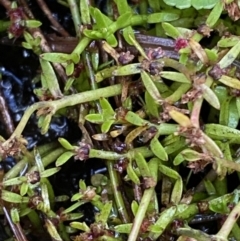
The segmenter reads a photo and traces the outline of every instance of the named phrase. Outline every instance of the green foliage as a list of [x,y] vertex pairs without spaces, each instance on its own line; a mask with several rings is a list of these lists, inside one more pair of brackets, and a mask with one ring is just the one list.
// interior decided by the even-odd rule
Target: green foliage
[[[178,1],[172,0],[161,0],[131,1],[136,3],[130,5],[127,0],[107,1],[103,11],[85,0],[79,2],[79,7],[73,0],[60,2],[70,9],[76,32],[76,45],[72,51],[66,51],[67,40],[61,52],[51,52],[40,32],[41,23],[35,19],[24,19],[20,10],[18,17],[10,15],[19,8],[15,2],[9,5],[10,28],[16,24],[21,27],[24,40],[21,46],[32,51],[39,57],[40,69],[40,86],[34,92],[40,100],[28,108],[9,140],[0,137],[0,157],[2,161],[12,155],[17,161],[14,167],[3,175],[1,182],[2,211],[10,217],[12,227],[19,227],[28,219],[34,230],[47,231],[53,240],[76,241],[84,241],[88,239],[109,241],[138,240],[157,240],[169,238],[193,238],[206,241],[217,240],[226,240],[231,237],[239,240],[237,219],[240,213],[239,190],[230,192],[228,187],[229,175],[236,171],[238,179],[240,170],[239,157],[240,131],[238,130],[240,113],[239,55],[240,51],[239,30],[237,23],[239,7],[235,1],[199,0]],[[62,115],[77,123],[82,135],[73,140],[68,137],[59,137],[56,143],[36,148],[31,152],[26,149],[26,142],[22,133],[30,117],[35,112],[41,134],[47,134],[52,119]],[[106,165],[106,170],[95,173],[85,180],[81,179],[72,196],[61,195],[56,197],[51,182],[62,172],[71,165],[73,157],[76,161],[82,160],[82,167],[88,166],[88,159],[96,163],[100,161]],[[221,222],[217,221],[220,228],[216,234],[209,235],[204,232],[190,227],[195,216],[204,214],[214,217],[218,214],[227,216]],[[85,210],[86,204],[94,208],[94,216],[91,224],[86,224],[86,215],[79,210]],[[54,202],[64,202],[68,200],[73,202],[58,209]],[[195,176],[198,183],[193,189],[187,190]],[[173,225],[174,220],[183,220],[182,226]],[[53,48],[58,44],[46,35]],[[6,20],[0,24],[0,29],[6,30]],[[29,231],[23,226],[22,234]],[[84,169],[82,179],[86,177]]]

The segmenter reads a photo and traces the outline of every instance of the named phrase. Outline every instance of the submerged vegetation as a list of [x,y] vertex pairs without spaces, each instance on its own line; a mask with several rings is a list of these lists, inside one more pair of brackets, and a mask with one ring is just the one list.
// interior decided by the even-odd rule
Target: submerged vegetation
[[[24,241],[28,240],[87,241],[137,241],[171,240],[186,241],[213,241],[240,240],[240,229],[238,219],[240,212],[240,192],[239,188],[240,158],[239,152],[240,136],[239,124],[240,112],[240,63],[238,59],[240,51],[240,31],[239,27],[240,5],[238,0],[193,0],[189,1],[167,0],[112,0],[107,1],[71,0],[59,0],[55,6],[66,8],[71,14],[73,23],[67,30],[53,16],[46,0],[36,0],[53,28],[46,30],[39,19],[35,18],[31,1],[20,0],[16,2],[0,0],[0,4],[5,8],[6,15],[0,22],[1,44],[11,44],[13,49],[21,47],[31,51],[38,57],[40,69],[34,78],[36,102],[28,107],[14,128],[11,112],[1,93],[0,99],[1,123],[6,129],[0,140],[0,159],[3,164],[9,157],[14,158],[15,164],[10,170],[1,172],[0,210],[6,221],[5,230],[10,240]],[[59,135],[55,141],[42,143],[33,148],[29,147],[23,131],[34,115],[42,135],[47,134],[53,119],[66,117],[76,124],[81,132],[75,139]],[[89,162],[104,163],[105,168],[92,173],[91,178],[78,180],[78,191],[69,196],[64,193],[56,194],[52,181],[65,165],[77,162]],[[83,211],[88,204],[95,217],[87,217]]]

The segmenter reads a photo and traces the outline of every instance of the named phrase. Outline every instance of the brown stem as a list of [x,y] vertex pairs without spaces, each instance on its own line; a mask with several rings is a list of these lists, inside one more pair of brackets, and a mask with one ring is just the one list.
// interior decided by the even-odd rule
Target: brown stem
[[9,112],[9,110],[2,93],[1,88],[0,89],[0,114],[2,122],[3,126],[4,125],[6,132],[9,138],[14,131],[15,129],[13,122],[13,121]]
[[47,17],[53,26],[53,29],[59,33],[63,36],[65,37],[69,37],[70,35],[53,16],[52,12],[50,10],[44,0],[37,0],[37,2],[39,6]]
[[17,241],[28,241],[20,225],[21,224],[15,224],[13,223],[11,218],[8,212],[8,211],[5,206],[2,205],[2,208],[8,223],[11,228],[12,231]]

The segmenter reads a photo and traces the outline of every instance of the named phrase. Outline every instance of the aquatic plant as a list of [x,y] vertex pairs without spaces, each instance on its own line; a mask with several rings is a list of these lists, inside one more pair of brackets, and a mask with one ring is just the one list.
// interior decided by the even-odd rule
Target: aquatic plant
[[[10,43],[15,47],[19,41],[23,48],[33,51],[38,57],[41,71],[37,78],[40,84],[34,91],[38,101],[27,108],[15,129],[9,125],[11,118],[6,104],[1,106],[4,124],[8,127],[9,137],[0,139],[0,156],[2,163],[9,156],[18,160],[12,168],[1,176],[1,207],[16,240],[27,240],[33,233],[37,238],[68,241],[104,240],[108,241],[123,240],[133,241],[138,240],[189,240],[212,241],[239,240],[240,232],[238,219],[240,212],[238,184],[231,181],[233,176],[238,183],[240,170],[239,157],[240,130],[238,130],[240,113],[240,65],[238,59],[240,48],[238,20],[240,16],[240,7],[238,1],[200,1],[148,0],[134,1],[118,0],[94,3],[88,1],[62,0],[57,2],[70,10],[76,35],[72,37],[52,15],[47,3],[42,0],[37,1],[42,10],[59,36],[49,35],[41,29],[41,21],[37,20],[31,10],[31,4],[23,0],[17,3],[6,0],[0,0],[6,11],[9,21],[1,20],[1,32],[14,40]],[[79,161],[87,162],[92,159],[105,162],[106,170],[92,175],[90,180],[79,180],[79,191],[70,197],[64,195],[56,196],[50,180],[67,164]],[[36,117],[42,135],[46,134],[53,118],[63,116],[73,119],[83,134],[74,141],[60,136],[55,142],[37,146],[29,151],[23,131],[32,116]],[[84,214],[78,210],[88,203],[96,210],[92,222],[87,222]],[[203,229],[212,221],[216,224],[214,228]],[[67,208],[64,204],[69,198],[72,203]]]

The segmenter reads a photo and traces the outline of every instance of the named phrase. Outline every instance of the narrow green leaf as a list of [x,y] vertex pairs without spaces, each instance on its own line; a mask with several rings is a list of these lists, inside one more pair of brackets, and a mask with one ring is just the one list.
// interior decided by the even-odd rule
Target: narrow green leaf
[[10,215],[12,220],[14,224],[18,224],[20,221],[19,213],[17,208],[11,208],[10,211]]
[[90,232],[90,229],[85,222],[79,223],[81,222],[71,222],[70,225],[71,227],[77,229],[81,230],[85,232]]
[[203,9],[211,9],[215,6],[218,1],[219,0],[191,0],[191,3],[194,8],[198,10]]
[[125,117],[125,120],[132,124],[136,126],[144,126],[148,124],[148,122],[147,122],[138,115],[131,111],[128,111]]
[[186,149],[182,151],[181,154],[185,160],[190,161],[195,161],[199,160],[203,158],[201,153],[198,152],[191,149]]
[[63,241],[57,230],[55,226],[50,219],[45,219],[45,225],[47,229],[47,230],[50,235],[52,239],[52,240],[59,241]]
[[224,7],[224,3],[222,1],[218,1],[214,8],[213,8],[206,21],[206,25],[207,25],[212,28],[216,23],[220,17],[222,13]]
[[62,96],[62,95],[56,75],[52,66],[49,62],[41,58],[40,57],[40,62],[42,70],[42,74],[41,75],[44,79],[44,81],[46,81],[48,88],[51,94],[57,99]]
[[134,199],[131,204],[131,209],[134,216],[135,216],[137,212],[139,207],[138,203],[137,203]]
[[204,133],[201,134],[205,142],[203,145],[212,155],[213,156],[221,158],[223,158],[223,154],[221,150],[217,144],[207,135]]
[[40,154],[37,148],[35,146],[34,151],[34,156],[36,164],[38,168],[39,173],[40,172],[44,171],[44,168]]
[[173,109],[169,111],[169,114],[174,121],[175,121],[183,127],[191,127],[192,125],[191,120],[188,118],[190,117],[188,117],[182,113],[176,110]]
[[203,98],[212,106],[217,109],[220,109],[220,103],[218,98],[211,88],[210,89],[207,85],[203,84],[202,83],[201,87],[203,91]]
[[215,50],[207,49],[205,48],[204,50],[207,56],[210,63],[212,64],[217,62],[218,60],[218,55],[216,51]]
[[85,203],[83,202],[79,201],[77,202],[69,207],[69,208],[66,209],[61,213],[65,214],[69,213],[73,211]]
[[49,212],[50,208],[50,203],[48,191],[48,187],[47,187],[46,183],[41,182],[41,192],[43,200],[44,206],[44,212]]
[[161,71],[160,75],[163,79],[164,78],[174,81],[182,83],[187,83],[191,84],[191,82],[184,74],[176,72],[170,71]]
[[66,216],[64,219],[64,220],[69,221],[76,220],[82,218],[84,216],[83,213],[79,213],[81,212],[77,213],[71,213],[67,215]]
[[191,6],[191,0],[186,0],[182,1],[176,0],[163,0],[167,5],[171,6],[175,6],[176,8],[183,9],[190,8]]
[[77,194],[74,194],[71,198],[72,203],[73,201],[77,201],[81,199],[83,196],[83,194],[79,193],[75,193]]
[[231,48],[225,56],[221,59],[219,63],[218,63],[220,68],[222,69],[227,67],[232,64],[235,59],[236,59],[240,52],[240,40],[236,45]]
[[94,8],[94,16],[93,16],[95,19],[97,28],[100,29],[105,28],[112,24],[113,22],[110,18],[103,14],[98,8]]
[[55,174],[59,171],[60,171],[61,168],[60,167],[56,167],[54,168],[50,168],[42,172],[41,173],[41,177],[49,177]]
[[161,213],[159,218],[158,219],[155,223],[155,224],[149,227],[149,231],[151,232],[149,236],[152,240],[157,240],[158,238],[164,231],[167,227],[172,221],[176,212],[176,206],[171,206],[173,207],[168,208]]
[[79,184],[79,186],[80,190],[84,191],[87,190],[87,186],[84,180],[80,179]]
[[150,147],[152,151],[160,160],[167,161],[168,159],[168,155],[165,150],[164,148],[156,136],[151,140],[150,145]]
[[180,14],[180,10],[179,13],[175,12],[173,12],[161,11],[161,12],[150,14],[148,15],[147,19],[147,23],[157,23],[168,22],[173,21],[179,19]]
[[232,140],[236,139],[237,140],[235,141],[240,140],[240,131],[236,129],[226,126],[225,126],[218,124],[206,124],[205,127],[205,133],[210,137],[217,140]]
[[43,53],[45,54],[41,54],[40,57],[44,60],[56,63],[65,63],[70,60],[71,60],[72,56],[70,54],[60,53]]
[[162,26],[166,34],[167,35],[175,39],[179,38],[180,36],[181,38],[181,32],[180,34],[179,30],[169,23],[162,23]]
[[26,42],[22,42],[22,46],[27,49],[32,49],[32,45],[31,44]]
[[105,203],[101,211],[98,215],[95,216],[96,222],[99,222],[104,224],[105,222],[106,224],[109,217],[112,207],[112,201],[109,201]]
[[140,185],[140,181],[138,177],[134,171],[131,163],[128,163],[127,170],[128,177],[129,177],[132,182],[138,185]]
[[60,137],[59,139],[58,137],[58,141],[65,149],[70,150],[74,150],[75,147],[70,144],[66,139]]
[[24,180],[23,180],[18,177],[10,179],[7,180],[4,180],[2,183],[3,186],[8,186],[17,185],[21,184]]
[[43,24],[39,21],[35,20],[25,20],[24,23],[26,27],[31,28],[37,28],[41,26]]
[[135,64],[130,64],[123,66],[118,67],[114,70],[112,71],[112,75],[117,76],[125,76],[130,75],[137,74],[141,72],[141,64],[139,63],[133,63]]
[[233,98],[232,98],[229,104],[229,108],[228,121],[228,126],[233,128],[237,128],[239,120],[239,116],[238,109],[236,103],[235,97]]
[[160,164],[159,167],[159,171],[165,175],[174,179],[179,179],[180,177],[178,173],[179,172],[177,172],[174,170],[162,164]]
[[149,168],[145,159],[141,153],[135,153],[135,160],[136,162],[142,177],[150,177],[151,175]]
[[173,163],[175,166],[179,165],[185,160],[182,154],[180,153],[174,158]]
[[155,84],[154,83],[154,82],[151,77],[146,71],[142,70],[141,73],[141,78],[144,85],[146,89],[154,100],[155,100],[157,104],[158,103],[162,100],[161,96]]
[[159,105],[156,104],[154,100],[151,96],[148,91],[145,91],[145,100],[146,106],[145,108],[147,112],[148,113],[154,117],[158,118],[159,116]]
[[103,133],[107,133],[110,129],[112,125],[115,121],[116,120],[108,120],[104,121],[104,122],[101,126],[101,132]]
[[128,224],[124,224],[116,225],[114,228],[114,230],[119,233],[124,233],[129,234],[131,231],[132,227],[132,223],[126,223]]
[[220,111],[219,120],[219,124],[228,126],[229,114],[229,105],[232,98],[233,97],[227,97],[223,103],[222,103]]
[[130,18],[131,19],[133,14],[131,13],[133,12],[128,11],[126,12],[125,12],[118,17],[116,21],[117,29],[124,28],[126,24],[126,23],[130,22]]
[[65,69],[66,69],[66,73],[68,77],[69,76],[73,74],[74,70],[74,63],[72,62],[68,64],[67,65]]
[[238,112],[239,118],[240,116],[240,98],[238,97],[236,97],[236,105]]
[[216,192],[216,190],[212,182],[206,179],[205,181],[204,179],[204,185],[209,196],[218,194]]
[[181,177],[177,179],[174,185],[171,196],[170,202],[174,204],[175,205],[179,204],[180,200],[181,201],[183,189],[183,182]]
[[217,46],[223,48],[227,48],[235,46],[240,40],[239,37],[235,36],[230,36],[232,37],[224,37],[218,41]]
[[100,124],[104,122],[104,119],[102,114],[89,114],[85,116],[85,120],[86,120],[92,123]]
[[103,114],[107,113],[105,114],[109,115],[115,115],[115,113],[111,105],[106,98],[100,98],[99,102],[102,109]]
[[25,208],[22,210],[20,210],[19,215],[21,217],[23,217],[27,215],[32,212],[34,211],[30,208]]
[[12,203],[22,203],[27,201],[28,203],[29,198],[24,198],[20,195],[6,190],[2,190],[1,195],[1,197],[4,201]]
[[29,187],[29,184],[27,182],[23,182],[20,188],[20,195],[22,196],[26,195]]
[[230,193],[232,194],[227,194],[223,196],[219,197],[209,201],[209,209],[214,212],[217,213],[225,214],[229,212],[228,204],[232,202],[234,198],[234,193]]
[[109,35],[105,34],[108,36],[103,35],[103,38],[104,36],[106,40],[109,45],[113,47],[117,47],[118,42],[117,41],[116,37],[112,34]]
[[74,152],[70,151],[68,151],[64,153],[59,157],[58,158],[56,161],[55,165],[58,167],[62,165],[68,161],[73,155],[74,157]]

